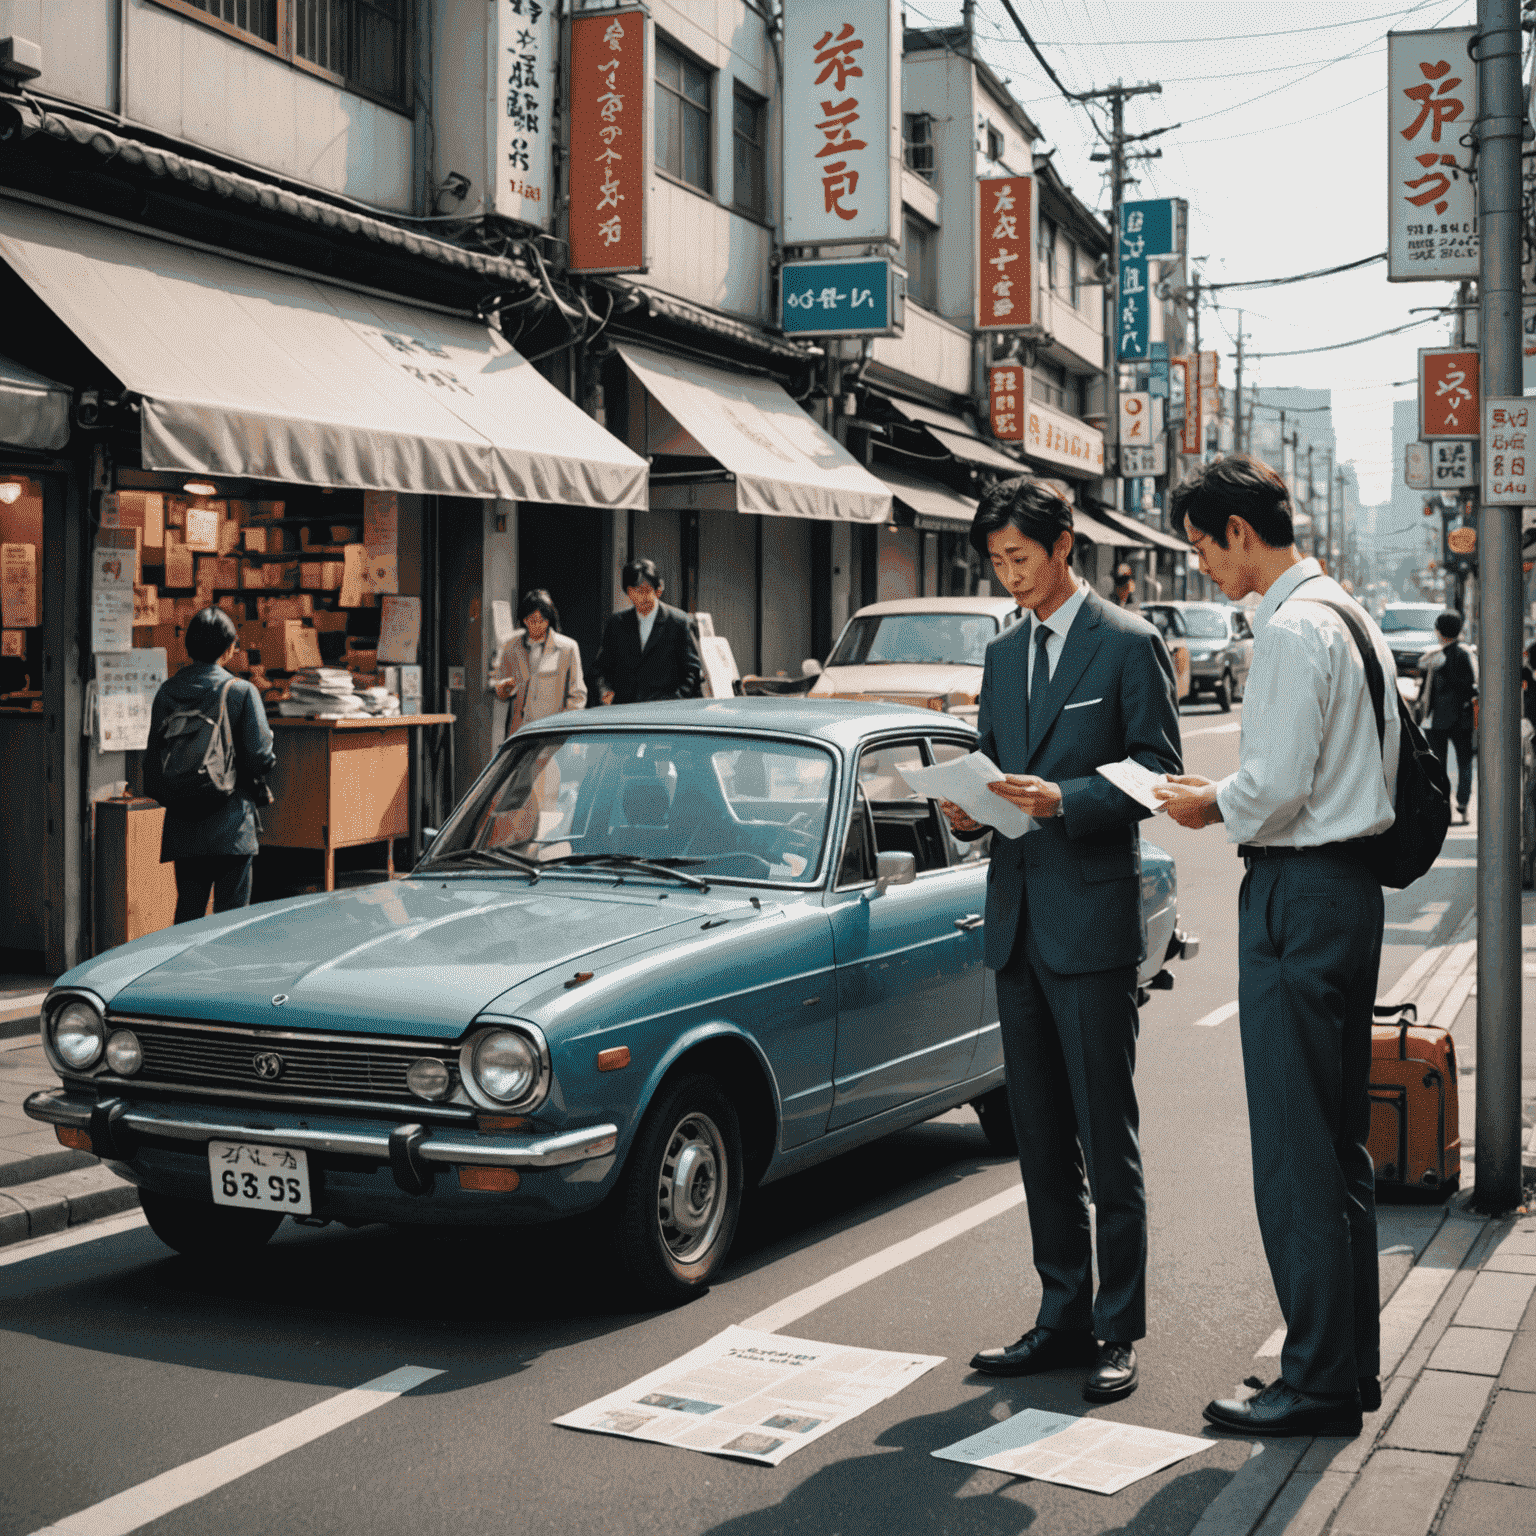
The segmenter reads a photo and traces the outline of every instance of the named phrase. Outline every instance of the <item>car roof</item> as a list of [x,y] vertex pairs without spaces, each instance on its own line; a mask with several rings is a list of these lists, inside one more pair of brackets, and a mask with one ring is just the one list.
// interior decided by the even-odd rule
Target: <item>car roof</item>
[[555,714],[525,726],[519,735],[541,731],[628,729],[647,726],[665,729],[684,727],[730,731],[750,730],[810,738],[848,749],[880,729],[905,727],[929,731],[949,729],[973,736],[970,723],[933,710],[874,701],[758,696],[734,698],[673,700]]
[[1018,606],[1011,596],[954,596],[950,597],[930,597],[889,600],[864,606],[855,611],[854,617],[873,615],[925,613],[947,614],[988,614],[996,616],[1007,616]]

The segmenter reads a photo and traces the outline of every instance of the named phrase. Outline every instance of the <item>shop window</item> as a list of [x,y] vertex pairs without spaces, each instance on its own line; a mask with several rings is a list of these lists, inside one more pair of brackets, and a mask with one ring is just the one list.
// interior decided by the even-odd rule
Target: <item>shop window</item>
[[905,113],[903,117],[903,154],[905,167],[931,184],[935,173],[935,150],[933,136],[933,119],[926,113]]
[[758,219],[767,218],[767,168],[766,141],[767,103],[737,83],[734,90],[733,119],[734,204],[737,208]]
[[937,229],[910,211],[905,209],[903,219],[902,258],[907,273],[909,298],[931,310],[938,309]]
[[3,622],[0,634],[0,711],[41,709],[42,682],[42,632],[41,591],[43,548],[43,498],[41,482],[28,477],[8,474],[0,478],[0,552],[3,556]]
[[276,43],[278,38],[276,11],[278,0],[184,0],[189,8],[204,12],[225,23],[231,28],[270,43]]
[[658,38],[656,45],[655,124],[655,158],[657,167],[677,179],[704,192],[712,192],[711,119],[711,73]]
[[1075,379],[1055,364],[1043,360],[1037,362],[1032,375],[1032,397],[1044,404],[1078,414],[1079,394]]

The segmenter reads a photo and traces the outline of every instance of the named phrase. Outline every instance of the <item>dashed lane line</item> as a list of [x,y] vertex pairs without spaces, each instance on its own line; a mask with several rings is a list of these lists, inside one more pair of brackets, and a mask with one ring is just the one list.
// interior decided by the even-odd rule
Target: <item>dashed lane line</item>
[[1215,1027],[1236,1016],[1239,1012],[1239,1003],[1235,1001],[1218,1008],[1193,1022],[1193,1027]]

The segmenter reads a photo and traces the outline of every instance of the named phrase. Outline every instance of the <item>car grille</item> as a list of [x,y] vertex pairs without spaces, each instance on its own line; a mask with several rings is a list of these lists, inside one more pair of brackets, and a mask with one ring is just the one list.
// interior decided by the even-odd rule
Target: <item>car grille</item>
[[271,1032],[227,1026],[185,1025],[135,1018],[116,1018],[108,1025],[131,1027],[143,1050],[143,1065],[133,1080],[166,1085],[229,1090],[278,1099],[300,1097],[422,1104],[407,1088],[406,1073],[412,1063],[426,1056],[440,1061],[456,1076],[457,1046]]

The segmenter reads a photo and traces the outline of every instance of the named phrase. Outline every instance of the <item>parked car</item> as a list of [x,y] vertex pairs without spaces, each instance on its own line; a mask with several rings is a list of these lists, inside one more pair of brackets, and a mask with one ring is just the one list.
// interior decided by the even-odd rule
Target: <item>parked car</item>
[[1225,713],[1244,692],[1252,658],[1253,638],[1247,611],[1231,605],[1196,601],[1179,601],[1143,605],[1143,613],[1156,624],[1181,624],[1190,662],[1191,698],[1211,697]]
[[1434,622],[1445,610],[1444,605],[1432,603],[1388,603],[1383,610],[1379,626],[1392,651],[1399,676],[1417,676],[1420,662],[1425,653],[1438,645],[1438,638],[1434,630]]
[[[74,968],[45,997],[42,1042],[63,1087],[33,1094],[25,1110],[136,1183],[152,1230],[181,1253],[225,1260],[265,1243],[286,1214],[314,1224],[533,1225],[599,1208],[636,1290],[665,1301],[697,1292],[726,1260],[744,1191],[969,1102],[994,1146],[1011,1145],[994,991],[981,962],[988,844],[953,839],[933,802],[913,795],[898,770],[972,751],[975,732],[944,714],[880,704],[732,698],[630,706],[538,720],[504,743],[407,879],[242,908],[141,938]],[[1165,962],[1199,947],[1177,929],[1174,860],[1143,841],[1139,852],[1147,947],[1142,986],[1172,986]]]
[[1156,603],[1142,606],[1142,616],[1156,627],[1164,640],[1174,664],[1177,682],[1177,699],[1182,702],[1191,696],[1192,688],[1192,672],[1188,631],[1183,617],[1176,605]]

